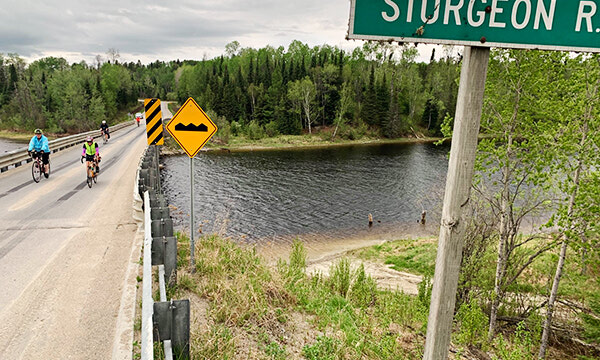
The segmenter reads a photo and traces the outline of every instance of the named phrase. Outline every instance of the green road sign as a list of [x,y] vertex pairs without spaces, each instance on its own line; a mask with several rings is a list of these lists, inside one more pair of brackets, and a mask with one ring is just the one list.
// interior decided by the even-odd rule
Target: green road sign
[[374,40],[495,47],[600,52],[600,0],[351,0],[351,6],[348,39]]

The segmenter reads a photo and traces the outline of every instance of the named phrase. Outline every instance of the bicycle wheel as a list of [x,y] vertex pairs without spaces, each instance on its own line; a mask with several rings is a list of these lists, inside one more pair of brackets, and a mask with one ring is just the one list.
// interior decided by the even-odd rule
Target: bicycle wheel
[[40,164],[39,162],[34,160],[32,164],[32,175],[34,182],[38,183],[40,181],[41,177],[41,171]]
[[91,188],[93,184],[93,171],[89,168],[88,167],[87,180],[87,184],[89,188]]

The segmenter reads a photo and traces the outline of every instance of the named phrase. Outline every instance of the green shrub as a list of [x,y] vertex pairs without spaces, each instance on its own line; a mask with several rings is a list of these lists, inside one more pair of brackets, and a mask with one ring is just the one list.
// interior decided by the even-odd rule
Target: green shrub
[[238,136],[242,134],[243,130],[242,125],[241,126],[240,122],[234,121],[232,121],[230,125],[230,130],[232,135],[234,136]]
[[293,285],[298,281],[305,277],[306,263],[306,258],[307,254],[306,250],[301,242],[297,239],[295,239],[292,245],[292,250],[290,254],[289,265],[284,261],[280,260],[278,263],[278,268],[279,272],[283,277],[288,288]]
[[420,303],[425,309],[429,309],[431,299],[432,287],[433,286],[432,281],[432,275],[424,275],[421,282],[418,285],[418,295],[417,297]]
[[537,358],[533,353],[537,348],[534,342],[530,331],[527,331],[524,320],[518,324],[515,332],[510,341],[505,340],[502,335],[496,337],[495,342],[495,354],[492,358],[496,360],[528,360]]
[[594,298],[590,302],[590,308],[593,313],[591,314],[583,314],[584,327],[585,331],[584,334],[588,340],[596,343],[600,343],[600,295],[596,294]]
[[215,124],[217,127],[217,131],[215,135],[212,139],[212,141],[219,140],[221,143],[228,144],[231,133],[230,125],[226,118],[222,116],[218,116],[213,110],[208,110],[206,113],[209,117]]
[[177,101],[177,94],[174,92],[168,92],[166,95],[166,100],[171,101]]
[[350,261],[346,258],[342,258],[336,263],[331,266],[330,271],[330,280],[329,278],[330,285],[334,292],[345,298],[350,290],[351,276],[350,265]]
[[265,125],[265,132],[268,137],[273,137],[279,135],[278,125],[276,122],[272,121]]
[[256,122],[257,121],[252,121],[247,125],[246,130],[246,134],[250,140],[259,140],[265,137],[265,132],[261,125]]
[[456,341],[458,344],[471,345],[480,345],[486,342],[488,320],[486,316],[479,305],[476,301],[470,301],[472,302],[462,304],[457,312],[456,319],[459,324],[460,328],[456,336]]
[[361,264],[359,268],[355,272],[354,276],[354,280],[351,287],[350,296],[351,301],[357,306],[365,308],[374,305],[376,300],[377,286],[376,282],[372,278],[372,277],[366,274],[364,268],[364,264]]

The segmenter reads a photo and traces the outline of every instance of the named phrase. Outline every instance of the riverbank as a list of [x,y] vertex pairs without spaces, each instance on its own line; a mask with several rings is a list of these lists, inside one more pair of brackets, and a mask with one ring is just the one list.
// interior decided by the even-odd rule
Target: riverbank
[[[197,261],[194,272],[189,267],[189,238],[178,233],[180,262],[177,288],[173,289],[175,298],[190,298],[193,317],[191,324],[191,357],[204,358],[218,354],[217,358],[278,359],[306,359],[343,358],[386,359],[391,358],[422,359],[431,286],[430,277],[437,247],[435,239],[428,238],[396,240],[342,252],[314,262],[309,255],[304,243],[297,241],[290,245],[287,256],[274,264],[253,247],[242,246],[214,235],[201,236],[196,243],[195,257]],[[537,343],[523,340],[530,330],[516,332],[510,324],[490,342],[485,342],[486,321],[472,321],[472,314],[462,309],[457,315],[456,326],[453,331],[449,359],[475,359],[508,358],[521,360],[533,358]],[[570,345],[557,343],[549,351],[547,359],[573,358],[586,353]]]
[[[33,133],[31,132],[21,132],[4,130],[0,130],[0,139],[4,139],[16,142],[21,142],[26,143],[33,137]],[[45,134],[48,138],[50,140],[57,138],[57,136],[53,134]]]

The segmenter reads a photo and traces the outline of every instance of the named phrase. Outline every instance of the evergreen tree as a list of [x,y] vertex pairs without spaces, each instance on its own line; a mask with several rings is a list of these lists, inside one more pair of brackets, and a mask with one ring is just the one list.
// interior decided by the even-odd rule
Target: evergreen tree
[[371,70],[368,83],[364,91],[364,96],[363,105],[361,109],[360,118],[367,124],[371,126],[375,126],[380,125],[380,115],[378,105],[377,96],[375,88],[375,75],[374,66],[371,66]]

